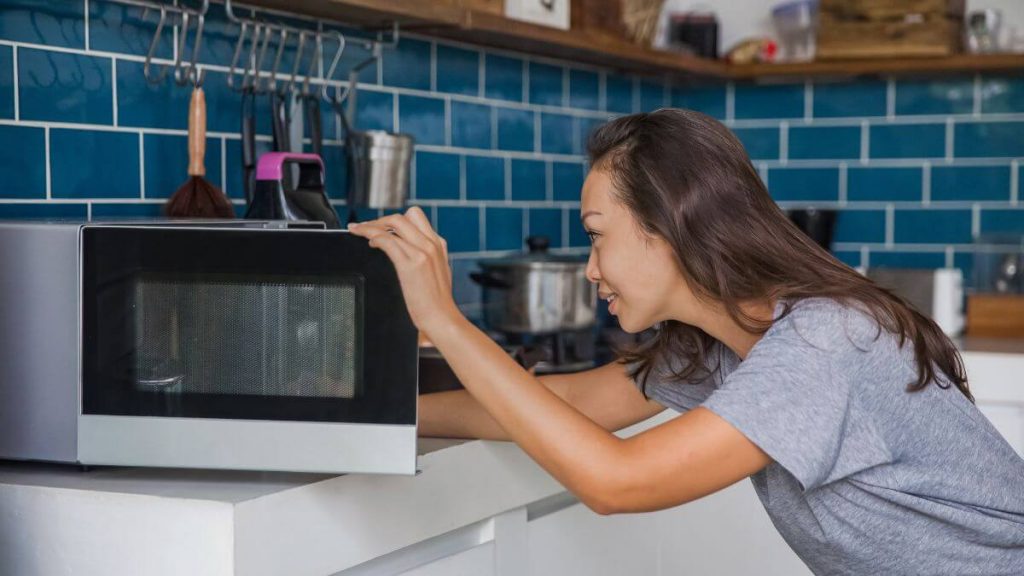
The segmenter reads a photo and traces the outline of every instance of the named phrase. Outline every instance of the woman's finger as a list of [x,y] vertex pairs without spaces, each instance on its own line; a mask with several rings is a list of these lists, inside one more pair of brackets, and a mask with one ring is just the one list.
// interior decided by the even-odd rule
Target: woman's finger
[[437,245],[414,224],[401,214],[392,214],[371,222],[374,225],[381,226],[388,228],[393,229],[396,234],[406,240],[409,244],[419,247],[425,251]]
[[381,249],[392,261],[397,269],[411,261],[413,249],[406,242],[396,235],[386,232],[375,232],[369,239],[370,246]]
[[424,211],[418,206],[411,206],[405,213],[405,217],[421,231],[424,235],[433,240],[438,240],[440,239],[430,222]]

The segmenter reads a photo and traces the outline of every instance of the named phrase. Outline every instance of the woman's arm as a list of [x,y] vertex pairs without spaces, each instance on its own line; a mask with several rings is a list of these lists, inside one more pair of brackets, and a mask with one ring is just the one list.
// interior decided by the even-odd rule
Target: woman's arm
[[414,206],[404,215],[393,215],[349,229],[355,234],[369,238],[371,246],[383,250],[394,263],[411,318],[442,353],[463,385],[520,447],[590,508],[600,513],[662,509],[684,503],[730,485],[768,465],[768,456],[731,425],[701,407],[628,440],[620,439],[577,410],[516,363],[504,350],[462,316],[452,298],[450,269],[444,240],[435,234],[422,210]]
[[[645,399],[628,375],[624,366],[615,361],[604,366],[577,373],[540,376],[537,380],[568,404],[608,431],[614,431],[646,419],[665,409],[657,402]],[[511,440],[510,436],[466,389],[422,395],[419,399],[419,435],[426,436]]]

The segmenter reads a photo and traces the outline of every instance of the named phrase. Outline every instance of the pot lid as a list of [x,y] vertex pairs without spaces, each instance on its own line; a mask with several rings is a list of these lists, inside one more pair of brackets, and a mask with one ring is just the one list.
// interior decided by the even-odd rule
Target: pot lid
[[486,259],[478,261],[479,266],[486,268],[521,267],[577,267],[586,264],[586,258],[578,255],[559,255],[548,252],[550,241],[547,236],[531,236],[526,239],[528,252],[497,258]]

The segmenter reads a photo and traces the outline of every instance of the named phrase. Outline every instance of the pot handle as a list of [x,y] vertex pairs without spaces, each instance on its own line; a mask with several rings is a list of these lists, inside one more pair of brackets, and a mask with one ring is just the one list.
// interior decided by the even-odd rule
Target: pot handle
[[510,289],[512,284],[501,278],[485,272],[471,272],[470,277],[474,282],[481,286],[486,288],[503,289]]

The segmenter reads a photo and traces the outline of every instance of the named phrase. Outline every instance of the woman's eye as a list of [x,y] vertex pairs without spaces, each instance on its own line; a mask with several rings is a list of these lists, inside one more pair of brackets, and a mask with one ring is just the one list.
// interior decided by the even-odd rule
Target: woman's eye
[[589,238],[591,242],[594,242],[596,238],[600,235],[596,232],[588,230],[587,229],[586,234]]

